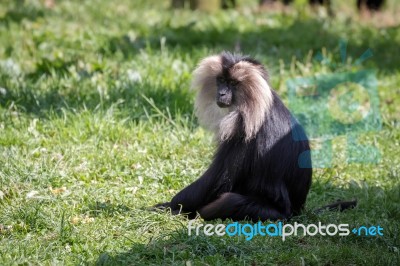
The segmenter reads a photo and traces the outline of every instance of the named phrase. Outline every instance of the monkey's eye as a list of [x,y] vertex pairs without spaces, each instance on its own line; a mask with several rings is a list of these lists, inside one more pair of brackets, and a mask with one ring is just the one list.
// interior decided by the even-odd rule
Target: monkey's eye
[[229,83],[231,86],[235,86],[238,85],[239,82],[236,80],[230,80]]

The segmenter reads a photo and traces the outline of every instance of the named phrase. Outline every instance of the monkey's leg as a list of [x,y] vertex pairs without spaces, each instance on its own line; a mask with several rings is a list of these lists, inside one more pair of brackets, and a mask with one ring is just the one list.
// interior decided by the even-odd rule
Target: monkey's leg
[[221,182],[226,174],[226,170],[220,169],[220,165],[213,163],[209,169],[198,179],[194,182],[182,190],[172,198],[170,206],[172,210],[181,209],[183,213],[188,213],[195,212],[201,208],[217,198],[218,192],[221,186]]
[[290,213],[280,210],[271,204],[261,204],[253,199],[252,198],[235,193],[228,192],[223,194],[216,200],[210,203],[204,207],[199,210],[200,215],[203,219],[208,220],[219,219],[217,218],[226,219],[230,218],[237,221],[249,219],[255,222],[260,221],[258,220],[264,221],[269,219],[272,220],[286,219],[290,217]]

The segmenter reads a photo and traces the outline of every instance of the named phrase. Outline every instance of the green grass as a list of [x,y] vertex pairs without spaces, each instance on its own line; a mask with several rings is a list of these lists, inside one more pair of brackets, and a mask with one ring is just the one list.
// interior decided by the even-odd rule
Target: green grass
[[[254,1],[237,9],[211,15],[198,12],[167,10],[168,1],[60,1],[51,9],[44,8],[41,1],[28,0],[24,2],[7,0],[0,5],[0,265],[122,264],[139,265],[177,264],[182,265],[263,265],[267,264],[298,265],[398,265],[400,244],[400,89],[400,26],[382,26],[361,19],[347,8],[335,4],[336,17],[330,18],[299,5],[284,12],[259,12]],[[264,62],[270,71],[272,85],[287,103],[286,81],[291,78],[373,69],[377,72],[382,130],[362,135],[362,143],[376,146],[382,156],[377,164],[346,164],[346,136],[336,137],[333,141],[333,164],[331,168],[316,170],[305,213],[292,221],[305,223],[348,223],[352,226],[380,224],[384,229],[384,236],[380,237],[300,237],[290,237],[284,242],[277,238],[256,237],[249,242],[242,237],[187,236],[187,221],[184,217],[146,211],[147,207],[170,199],[175,193],[198,177],[210,162],[214,148],[211,134],[199,128],[193,113],[193,93],[188,90],[193,69],[200,58],[220,51],[237,49],[252,55]],[[310,210],[339,199],[357,198],[360,205],[355,209],[341,213],[329,212],[316,216]],[[348,60],[342,65],[338,44],[341,39],[348,40]],[[373,50],[374,56],[359,66],[353,63],[368,47]],[[332,63],[320,62],[314,59],[320,50]],[[388,9],[396,7],[396,0],[387,2]]]

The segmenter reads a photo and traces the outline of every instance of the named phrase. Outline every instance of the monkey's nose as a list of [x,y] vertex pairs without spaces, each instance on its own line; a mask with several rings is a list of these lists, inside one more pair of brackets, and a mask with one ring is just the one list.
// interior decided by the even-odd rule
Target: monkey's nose
[[224,92],[219,92],[219,96],[225,96],[227,94]]

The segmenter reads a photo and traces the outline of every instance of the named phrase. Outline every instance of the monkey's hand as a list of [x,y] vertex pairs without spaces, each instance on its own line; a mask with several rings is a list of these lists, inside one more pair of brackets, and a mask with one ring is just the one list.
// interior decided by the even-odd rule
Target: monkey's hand
[[160,203],[153,206],[152,209],[157,210],[164,210],[171,207],[171,203],[170,202],[166,202],[164,203]]

